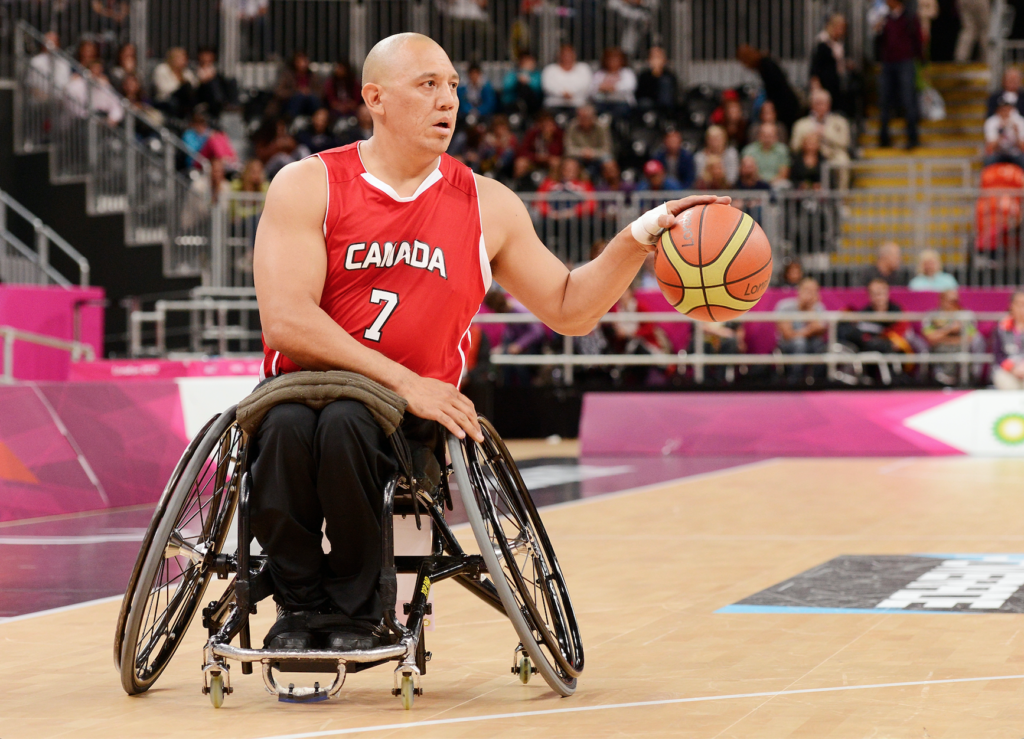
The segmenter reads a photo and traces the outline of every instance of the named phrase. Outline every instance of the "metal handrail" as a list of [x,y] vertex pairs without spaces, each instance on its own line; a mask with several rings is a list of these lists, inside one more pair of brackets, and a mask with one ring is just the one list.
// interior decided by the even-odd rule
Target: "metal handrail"
[[3,371],[0,375],[0,384],[11,384],[15,381],[14,374],[14,345],[16,341],[63,350],[71,353],[71,362],[78,362],[84,357],[85,361],[96,361],[95,351],[91,345],[82,342],[59,339],[41,334],[25,331],[8,326],[0,326],[0,336],[3,336]]
[[[56,246],[77,264],[80,272],[79,286],[88,288],[91,274],[89,261],[77,250],[51,228],[7,193],[0,189],[0,204],[11,209],[25,220],[30,223],[38,239],[43,238]],[[4,227],[0,237],[12,244],[20,251],[24,250],[28,252],[27,258],[35,262],[46,274],[63,287],[70,287],[70,282],[52,269],[48,262],[48,250],[44,249],[37,253],[32,251]]]

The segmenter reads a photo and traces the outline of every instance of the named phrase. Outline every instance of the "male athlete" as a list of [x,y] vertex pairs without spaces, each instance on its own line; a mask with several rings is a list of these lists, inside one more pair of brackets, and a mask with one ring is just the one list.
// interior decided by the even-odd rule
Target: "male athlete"
[[[483,440],[473,404],[458,389],[469,341],[469,327],[493,278],[549,327],[564,335],[586,335],[631,284],[662,229],[671,227],[680,212],[695,205],[730,201],[706,195],[673,201],[647,213],[614,238],[599,258],[570,272],[538,239],[522,201],[503,184],[481,177],[445,154],[456,124],[458,76],[444,50],[427,36],[401,33],[376,43],[364,63],[362,96],[373,118],[373,136],[362,143],[328,151],[281,169],[270,187],[256,237],[254,273],[265,343],[264,377],[295,371],[344,369],[362,374],[395,391],[409,402],[403,429],[409,438],[431,445],[439,424],[458,437]],[[270,648],[367,649],[377,644],[373,626],[382,620],[383,608],[377,593],[381,555],[380,516],[384,483],[397,468],[387,438],[364,406],[354,401],[337,401],[318,412],[299,404],[277,405],[267,416],[255,440],[257,457],[253,467],[252,529],[267,553],[281,618],[289,617],[288,630],[267,641]],[[306,613],[342,613],[354,626],[323,635],[293,627]],[[330,553],[323,553],[321,529],[326,519]]]

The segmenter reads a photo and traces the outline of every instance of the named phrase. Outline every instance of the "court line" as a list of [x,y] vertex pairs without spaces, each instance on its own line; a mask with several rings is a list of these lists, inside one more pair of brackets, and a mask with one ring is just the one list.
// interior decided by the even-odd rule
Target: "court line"
[[27,546],[76,545],[83,545],[118,542],[141,542],[144,537],[144,533],[114,534],[54,536],[0,536],[0,545]]
[[56,614],[96,605],[123,600],[124,594],[120,594],[88,601],[54,608],[36,612],[9,617],[0,617],[0,626],[10,623],[48,615]]
[[1024,680],[1024,675],[1009,675],[931,680],[801,689],[695,697],[552,709],[486,715],[348,728],[333,730],[269,736],[261,739],[310,739],[351,734],[457,724],[585,712],[694,703],[757,698],[772,698],[782,696],[873,689],[1008,680]]

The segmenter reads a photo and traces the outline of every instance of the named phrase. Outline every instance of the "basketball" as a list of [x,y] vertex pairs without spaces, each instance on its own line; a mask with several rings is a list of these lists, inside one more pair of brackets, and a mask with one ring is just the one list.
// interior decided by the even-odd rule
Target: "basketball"
[[764,232],[751,216],[729,205],[712,204],[696,206],[685,211],[678,223],[662,235],[656,253],[655,273],[661,290],[671,305],[681,313],[701,321],[722,321],[743,314],[755,305],[768,287],[772,271],[772,250]]

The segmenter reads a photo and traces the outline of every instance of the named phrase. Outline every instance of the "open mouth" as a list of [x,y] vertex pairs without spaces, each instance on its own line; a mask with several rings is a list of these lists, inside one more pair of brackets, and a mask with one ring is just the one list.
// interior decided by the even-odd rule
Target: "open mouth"
[[434,129],[439,129],[443,130],[447,132],[451,129],[451,124],[447,121],[441,121],[433,125]]

